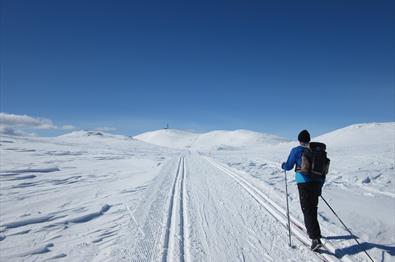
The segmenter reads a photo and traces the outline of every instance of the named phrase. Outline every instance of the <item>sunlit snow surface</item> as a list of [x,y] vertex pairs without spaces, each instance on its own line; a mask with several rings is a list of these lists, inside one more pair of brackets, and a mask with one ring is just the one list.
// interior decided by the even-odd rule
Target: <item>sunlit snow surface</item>
[[159,172],[163,163],[175,156],[173,151],[146,144],[127,137],[119,137],[87,132],[77,132],[70,135],[56,138],[41,138],[1,137],[1,186],[0,255],[1,261],[30,261],[38,258],[40,261],[47,258],[62,258],[69,261],[88,261],[94,258],[98,259],[111,251],[120,228],[126,225],[128,220],[127,206],[138,200],[138,195]]
[[[0,261],[41,261],[49,259],[63,261],[244,261],[320,261],[306,247],[293,237],[296,249],[289,249],[286,229],[229,176],[210,162],[216,161],[228,168],[269,196],[278,205],[285,207],[284,175],[278,167],[286,158],[290,149],[297,144],[274,136],[244,130],[232,131],[216,131],[204,134],[197,134],[175,130],[161,130],[143,134],[134,138],[112,135],[105,133],[81,131],[54,138],[22,137],[1,135],[0,143]],[[313,139],[327,143],[332,168],[322,194],[359,239],[363,246],[377,261],[393,261],[395,257],[395,174],[394,167],[395,123],[377,123],[351,126]],[[319,219],[325,239],[335,245],[338,257],[365,262],[366,257],[322,200],[319,205]],[[288,175],[291,215],[303,222],[292,171]]]

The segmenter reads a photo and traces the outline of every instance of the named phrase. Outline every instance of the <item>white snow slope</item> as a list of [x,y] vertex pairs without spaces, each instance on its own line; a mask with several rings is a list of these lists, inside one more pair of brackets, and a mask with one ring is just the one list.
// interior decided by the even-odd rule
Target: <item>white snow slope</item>
[[174,130],[162,130],[135,136],[152,144],[126,137],[97,132],[80,131],[54,138],[0,136],[0,261],[44,261],[48,260],[71,261],[369,261],[363,248],[377,261],[395,261],[395,212],[394,167],[395,123],[376,123],[350,126],[313,139],[327,143],[332,167],[322,194],[359,239],[363,247],[357,246],[323,202],[319,202],[319,219],[327,251],[317,255],[310,251],[301,213],[293,172],[287,173],[291,216],[292,242],[295,248],[288,248],[288,232],[286,228],[284,176],[279,167],[296,142],[288,142],[277,137],[244,130],[234,131],[214,131],[203,135]]
[[167,147],[183,149],[187,148],[205,150],[215,149],[216,150],[223,150],[242,147],[247,147],[272,144],[277,144],[281,142],[287,142],[286,139],[273,135],[246,130],[239,130],[231,131],[219,130],[206,133],[195,133],[172,129],[164,129],[145,133],[144,133],[134,137],[136,139],[149,143]]

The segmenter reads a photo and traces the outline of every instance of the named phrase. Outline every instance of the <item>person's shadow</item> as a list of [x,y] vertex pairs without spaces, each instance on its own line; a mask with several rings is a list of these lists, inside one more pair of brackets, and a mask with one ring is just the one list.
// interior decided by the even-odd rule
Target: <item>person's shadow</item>
[[[346,255],[354,255],[361,252],[367,251],[371,249],[376,248],[380,249],[392,256],[395,256],[395,246],[391,246],[385,245],[366,242],[363,242],[359,244],[361,245],[356,244],[348,247],[343,248],[339,248],[335,250],[335,255],[340,258]],[[331,236],[325,237],[325,239],[329,240],[350,239],[354,239],[357,237],[349,235],[344,235],[346,236]]]

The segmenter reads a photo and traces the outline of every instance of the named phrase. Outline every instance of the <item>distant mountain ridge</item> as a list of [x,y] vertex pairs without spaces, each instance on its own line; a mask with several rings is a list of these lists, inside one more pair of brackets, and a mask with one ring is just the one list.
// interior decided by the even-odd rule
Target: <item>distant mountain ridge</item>
[[[289,142],[295,142],[275,135],[262,133],[242,129],[232,131],[220,130],[212,131],[205,133],[196,133],[174,129],[164,129],[143,133],[133,137],[138,140],[148,143],[173,148],[177,148],[181,149],[185,148],[204,149],[215,149],[219,150],[253,146],[276,145]],[[333,131],[317,137],[312,138],[314,141],[318,141],[326,143],[330,146],[376,145],[393,145],[395,142],[395,122],[386,122],[384,123],[367,123],[355,124],[342,128]]]
[[286,139],[278,136],[241,129],[232,131],[220,130],[212,131],[205,133],[196,133],[173,129],[164,129],[162,130],[151,131],[133,137],[134,138],[145,142],[162,146],[174,148],[184,148],[207,149],[220,149],[225,148],[230,149],[234,147],[238,147],[258,145],[262,144],[271,145],[290,141]]
[[376,146],[381,145],[386,146],[390,146],[394,147],[395,139],[395,122],[384,122],[382,123],[373,123],[355,124],[342,128],[333,131],[317,137],[313,139],[319,141],[326,143],[330,146],[367,146],[372,145]]

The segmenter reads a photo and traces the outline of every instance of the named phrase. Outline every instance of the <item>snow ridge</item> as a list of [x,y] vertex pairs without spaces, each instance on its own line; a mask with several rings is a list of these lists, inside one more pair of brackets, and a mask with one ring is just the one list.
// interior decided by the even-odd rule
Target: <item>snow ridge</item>
[[218,130],[205,133],[195,133],[173,129],[163,129],[165,130],[160,130],[148,132],[135,136],[134,138],[145,142],[162,146],[182,149],[189,148],[203,150],[209,150],[213,149],[220,150],[231,150],[240,147],[263,145],[273,145],[289,141],[286,139],[278,136],[241,129],[232,131],[222,130]]

